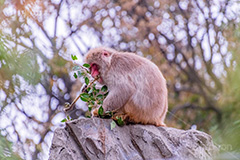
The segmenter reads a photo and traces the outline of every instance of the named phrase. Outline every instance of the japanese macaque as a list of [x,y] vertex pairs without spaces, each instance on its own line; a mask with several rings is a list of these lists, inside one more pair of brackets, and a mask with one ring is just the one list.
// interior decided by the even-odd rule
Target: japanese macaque
[[[90,64],[90,70],[93,77],[99,76],[99,82],[107,86],[109,90],[107,97],[103,101],[103,106],[104,111],[113,111],[114,115],[122,118],[125,122],[146,124],[150,124],[158,126],[166,126],[164,122],[165,117],[168,109],[168,96],[166,84],[166,81],[162,74],[156,65],[149,60],[143,57],[137,55],[133,53],[123,52],[119,52],[113,49],[104,47],[100,47],[98,48],[92,49],[86,54],[85,61],[86,63]],[[97,114],[97,109],[92,113]]]

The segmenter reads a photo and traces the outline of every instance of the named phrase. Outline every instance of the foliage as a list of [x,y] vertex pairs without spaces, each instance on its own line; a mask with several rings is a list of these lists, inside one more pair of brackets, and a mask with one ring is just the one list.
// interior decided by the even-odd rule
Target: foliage
[[114,121],[112,121],[110,125],[110,129],[113,130],[116,126],[116,122]]
[[[23,88],[21,82],[22,78],[27,84],[31,85],[35,85],[40,82],[41,74],[37,71],[39,70],[39,66],[37,63],[37,58],[35,54],[30,50],[17,51],[6,46],[6,43],[4,43],[5,39],[3,38],[4,37],[0,38],[0,62],[1,66],[0,75],[0,88],[5,92],[7,96],[6,98],[13,96],[14,93],[17,92],[22,93],[18,95],[20,99],[25,95],[27,94],[27,88]],[[5,84],[8,83],[8,85]]]

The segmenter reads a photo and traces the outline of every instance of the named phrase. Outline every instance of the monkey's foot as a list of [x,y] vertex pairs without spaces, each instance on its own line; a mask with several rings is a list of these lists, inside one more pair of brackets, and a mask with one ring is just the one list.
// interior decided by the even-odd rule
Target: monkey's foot
[[156,124],[156,127],[167,127],[166,124]]
[[91,113],[92,117],[99,117],[100,116],[102,118],[111,118],[113,116],[113,112],[109,111],[104,112],[102,115],[99,115],[99,108],[95,108],[97,109],[93,109]]
[[121,119],[123,122],[126,118],[127,120],[127,116],[122,114],[123,115],[114,115],[113,114],[112,119],[116,121],[119,119]]
[[122,113],[115,113],[112,117],[112,118],[119,126],[123,126],[124,124],[128,124],[128,116],[126,114]]

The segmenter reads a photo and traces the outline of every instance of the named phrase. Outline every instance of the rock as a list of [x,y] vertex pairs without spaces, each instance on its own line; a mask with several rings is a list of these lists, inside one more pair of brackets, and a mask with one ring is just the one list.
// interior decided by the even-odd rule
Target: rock
[[93,160],[155,160],[163,159],[164,160],[169,160],[208,159],[212,159],[217,152],[218,151],[215,145],[213,144],[211,136],[203,132],[195,130],[183,130],[167,127],[157,127],[150,125],[141,125],[137,124],[133,125],[126,125],[122,127],[116,126],[112,131],[110,128],[111,119],[89,118],[82,118],[66,123],[66,128],[59,128],[54,131],[54,136],[50,150],[50,160],[80,160],[84,159]]

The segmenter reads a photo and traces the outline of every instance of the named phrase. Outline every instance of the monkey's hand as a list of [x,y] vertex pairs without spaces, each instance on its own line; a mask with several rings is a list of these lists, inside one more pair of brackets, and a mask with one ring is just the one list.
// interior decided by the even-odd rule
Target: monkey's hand
[[98,116],[98,108],[96,108],[92,110],[91,113],[92,117],[94,117]]

